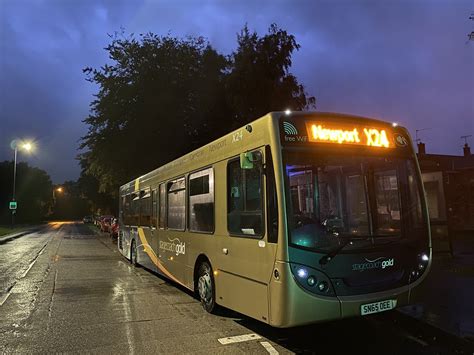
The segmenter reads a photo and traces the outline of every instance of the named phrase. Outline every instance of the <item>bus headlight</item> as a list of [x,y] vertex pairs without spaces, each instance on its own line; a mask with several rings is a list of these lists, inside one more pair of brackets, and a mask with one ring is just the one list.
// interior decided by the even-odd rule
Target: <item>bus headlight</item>
[[312,287],[313,286],[317,283],[317,279],[312,275],[308,277],[307,280],[308,285]]
[[328,284],[324,281],[323,281],[318,284],[318,288],[320,292],[325,292],[328,288]]
[[335,296],[334,290],[330,281],[328,277],[322,272],[313,268],[303,265],[290,263],[290,267],[293,274],[294,278],[299,286],[308,291],[312,293],[321,295],[330,296]]
[[306,269],[302,267],[297,269],[297,274],[299,278],[301,278],[305,279],[307,277],[308,273]]

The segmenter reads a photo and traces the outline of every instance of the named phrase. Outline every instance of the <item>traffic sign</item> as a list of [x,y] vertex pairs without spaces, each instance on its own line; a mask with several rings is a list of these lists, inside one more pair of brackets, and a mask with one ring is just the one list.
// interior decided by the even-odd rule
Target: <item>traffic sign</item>
[[15,201],[10,201],[9,205],[9,209],[12,210],[16,210],[17,208],[17,202]]

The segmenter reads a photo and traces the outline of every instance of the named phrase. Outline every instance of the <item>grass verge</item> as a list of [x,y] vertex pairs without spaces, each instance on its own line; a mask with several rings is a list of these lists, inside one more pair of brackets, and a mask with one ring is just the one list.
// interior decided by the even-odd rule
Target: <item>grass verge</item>
[[15,227],[7,226],[0,226],[0,236],[8,235],[8,234],[20,232],[24,230],[28,229],[28,226],[13,226]]

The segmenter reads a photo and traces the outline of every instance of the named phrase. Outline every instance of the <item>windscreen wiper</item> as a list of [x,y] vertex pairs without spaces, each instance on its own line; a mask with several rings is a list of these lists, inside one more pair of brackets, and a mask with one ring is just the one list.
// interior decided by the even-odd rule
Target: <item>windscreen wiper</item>
[[[346,236],[341,238],[344,239],[343,243],[329,252],[325,255],[321,257],[319,261],[320,265],[324,265],[328,263],[330,261],[343,249],[349,244],[351,244],[355,240],[361,240],[363,239],[361,235],[357,235],[357,238]],[[379,245],[384,246],[391,244],[397,243],[400,241],[396,240],[391,240],[381,244]],[[367,236],[365,237],[371,238],[374,236]]]
[[349,244],[352,244],[353,238],[349,237],[344,237],[345,240],[344,240],[342,244],[332,250],[320,258],[319,263],[320,265],[324,265],[328,263],[331,260],[345,247]]

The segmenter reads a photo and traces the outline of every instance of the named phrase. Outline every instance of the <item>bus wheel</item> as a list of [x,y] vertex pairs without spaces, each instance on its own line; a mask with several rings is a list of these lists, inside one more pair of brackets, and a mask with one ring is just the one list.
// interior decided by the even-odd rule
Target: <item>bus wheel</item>
[[135,240],[132,240],[130,252],[130,261],[132,265],[136,266],[137,264],[137,249]]
[[203,307],[207,312],[212,313],[215,308],[215,290],[211,267],[207,262],[203,262],[199,267],[198,282],[198,288],[200,300]]

